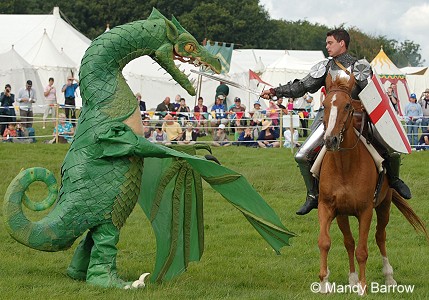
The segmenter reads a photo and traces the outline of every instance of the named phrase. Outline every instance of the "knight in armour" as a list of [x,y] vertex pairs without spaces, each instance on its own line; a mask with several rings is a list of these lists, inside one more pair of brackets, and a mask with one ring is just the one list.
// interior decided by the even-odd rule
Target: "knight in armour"
[[[302,79],[295,79],[294,81],[278,87],[263,91],[261,97],[267,99],[274,96],[280,97],[293,98],[301,97],[307,92],[314,93],[324,86],[328,73],[333,78],[345,76],[354,76],[355,80],[355,85],[350,95],[353,100],[359,100],[359,94],[367,85],[373,74],[370,64],[364,59],[359,60],[348,53],[348,48],[350,41],[350,37],[347,31],[343,29],[335,29],[328,32],[326,36],[326,48],[329,55],[329,58],[313,66],[309,74]],[[295,156],[295,159],[302,175],[306,186],[307,192],[305,203],[296,213],[299,215],[305,215],[318,206],[318,181],[312,174],[310,169],[323,144],[324,127],[322,123],[323,117],[323,107],[321,107],[311,127],[312,132]],[[393,151],[384,145],[381,141],[377,141],[377,135],[374,135],[372,142],[385,160],[384,165],[390,186],[398,192],[404,199],[411,199],[411,193],[408,187],[399,177],[400,157],[399,153]]]

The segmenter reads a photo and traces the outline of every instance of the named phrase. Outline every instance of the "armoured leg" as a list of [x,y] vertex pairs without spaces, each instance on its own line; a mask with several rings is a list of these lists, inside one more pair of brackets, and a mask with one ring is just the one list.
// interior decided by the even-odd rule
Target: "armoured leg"
[[297,162],[304,180],[306,186],[307,192],[306,200],[303,206],[296,212],[298,215],[302,215],[306,214],[318,206],[318,185],[317,181],[313,176],[310,171],[312,163],[320,150],[323,143],[323,126],[320,121],[318,120],[314,122],[319,121],[319,124],[315,126],[316,128],[312,132],[308,138],[300,148],[295,157],[296,162]]
[[389,186],[394,189],[405,199],[411,199],[411,192],[409,188],[399,177],[400,162],[401,162],[400,154],[392,151],[383,141],[380,135],[372,124],[374,134],[374,138],[371,143],[374,145],[381,155],[385,160],[383,164],[386,170],[386,174],[389,182]]
[[71,262],[67,270],[67,275],[73,279],[85,281],[86,280],[88,268],[90,260],[91,250],[94,244],[91,231],[90,231],[82,241],[81,241],[76,249]]
[[116,245],[119,239],[119,230],[111,223],[106,223],[95,228],[92,233],[92,239],[94,244],[91,251],[90,259],[86,279],[88,283],[99,286],[106,287],[115,287],[124,288],[128,283],[119,278],[116,267],[116,260],[117,250]]
[[408,199],[412,198],[411,192],[408,186],[399,178],[400,160],[400,154],[396,153],[389,153],[385,158],[384,165],[386,169],[386,174],[387,174],[390,187],[396,190],[403,198]]

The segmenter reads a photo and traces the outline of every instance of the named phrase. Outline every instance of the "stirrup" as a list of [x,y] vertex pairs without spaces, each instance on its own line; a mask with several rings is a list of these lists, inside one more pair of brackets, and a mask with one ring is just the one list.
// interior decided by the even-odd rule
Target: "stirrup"
[[318,197],[311,194],[308,194],[306,200],[304,204],[296,213],[298,215],[303,215],[307,214],[313,209],[317,208],[318,206]]

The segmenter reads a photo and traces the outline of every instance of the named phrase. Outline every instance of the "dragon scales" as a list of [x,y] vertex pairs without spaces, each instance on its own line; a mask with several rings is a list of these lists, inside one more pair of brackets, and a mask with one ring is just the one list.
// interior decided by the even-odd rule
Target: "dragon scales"
[[[171,158],[184,161],[241,211],[252,224],[276,251],[288,243],[288,239],[295,234],[286,229],[272,210],[241,175],[211,161],[148,142],[142,137],[143,129],[138,104],[121,73],[124,66],[137,57],[148,55],[170,74],[189,94],[195,95],[194,88],[186,76],[174,65],[174,59],[208,67],[219,74],[221,67],[219,60],[198,44],[194,37],[184,29],[174,17],[170,21],[154,8],[148,19],[118,26],[96,38],[87,50],[82,60],[79,77],[83,105],[73,141],[61,167],[61,184],[58,192],[56,180],[48,170],[41,168],[33,168],[22,171],[10,184],[5,196],[4,208],[7,230],[14,239],[27,246],[41,251],[58,251],[68,249],[82,233],[88,232],[77,247],[67,273],[73,279],[84,280],[93,285],[124,288],[144,286],[144,274],[135,282],[125,282],[118,276],[116,266],[117,245],[120,230],[139,199],[143,169],[144,158]],[[39,203],[33,202],[25,195],[25,191],[33,181],[44,181],[48,186],[49,194],[47,199]],[[33,210],[43,210],[51,206],[56,200],[56,205],[50,213],[39,221],[32,222],[24,216],[21,203]],[[246,199],[239,199],[246,189]],[[146,174],[151,171],[145,169]]]

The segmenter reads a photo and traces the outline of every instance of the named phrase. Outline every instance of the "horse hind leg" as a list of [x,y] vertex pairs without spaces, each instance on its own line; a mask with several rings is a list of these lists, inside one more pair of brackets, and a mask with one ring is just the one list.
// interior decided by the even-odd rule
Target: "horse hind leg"
[[388,200],[391,193],[389,190],[388,195],[380,205],[376,207],[377,222],[376,233],[375,235],[377,244],[379,248],[382,259],[383,266],[382,271],[385,278],[385,284],[388,285],[397,285],[397,284],[393,277],[393,269],[389,262],[387,255],[386,244],[386,227],[389,221],[391,201]]
[[349,216],[337,216],[337,224],[343,235],[344,241],[343,239],[344,245],[347,251],[349,262],[349,285],[354,286],[358,285],[359,281],[358,275],[355,268],[355,262],[354,258],[355,252],[355,241],[353,237],[352,233],[350,229]]

